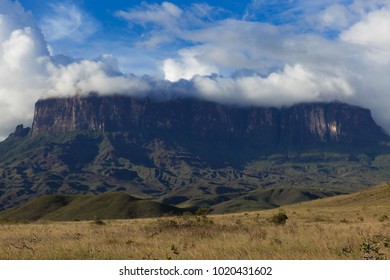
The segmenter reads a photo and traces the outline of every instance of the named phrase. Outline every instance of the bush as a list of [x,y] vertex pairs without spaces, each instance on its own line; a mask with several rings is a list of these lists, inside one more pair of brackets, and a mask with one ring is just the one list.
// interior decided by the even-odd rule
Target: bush
[[390,239],[387,238],[383,236],[375,236],[371,238],[369,237],[364,238],[363,242],[361,244],[361,248],[360,248],[363,254],[363,258],[367,260],[386,260],[387,256],[381,251],[385,246],[386,248],[390,246]]
[[106,223],[98,217],[94,220],[94,223],[97,225],[106,225]]
[[286,214],[283,212],[279,212],[279,213],[272,216],[270,220],[270,222],[275,223],[273,224],[281,225],[285,224],[288,218]]
[[205,216],[210,212],[210,208],[208,207],[200,207],[200,209],[199,207],[195,213],[196,216]]

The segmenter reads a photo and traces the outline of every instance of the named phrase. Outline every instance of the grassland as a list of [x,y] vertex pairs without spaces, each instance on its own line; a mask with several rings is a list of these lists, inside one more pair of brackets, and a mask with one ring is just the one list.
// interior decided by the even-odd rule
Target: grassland
[[[383,185],[378,187],[355,193],[287,206],[277,209],[236,214],[216,215],[185,215],[178,217],[167,217],[155,219],[108,220],[72,222],[51,222],[15,223],[4,221],[0,224],[0,259],[390,259],[390,185]],[[285,224],[272,220],[283,212],[288,218]]]

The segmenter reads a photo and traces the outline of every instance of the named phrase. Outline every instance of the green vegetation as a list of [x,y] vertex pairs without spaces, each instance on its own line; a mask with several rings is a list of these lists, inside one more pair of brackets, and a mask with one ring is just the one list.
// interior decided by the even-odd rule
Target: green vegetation
[[95,220],[95,224],[102,224],[102,219],[120,219],[135,218],[158,217],[168,214],[175,215],[183,214],[184,210],[172,206],[166,205],[151,201],[139,199],[123,193],[106,193],[101,195],[76,195],[72,196],[56,195],[43,196],[38,198],[19,207],[0,212],[0,220],[9,220],[29,222],[39,220],[62,221]]
[[[139,139],[129,133],[111,133],[103,134],[88,132],[78,132],[54,135],[50,134],[31,137],[9,139],[0,143],[0,173],[2,177],[0,184],[0,209],[14,207],[30,201],[35,197],[48,194],[90,195],[108,192],[122,192],[144,199],[157,199],[159,203],[194,209],[205,206],[210,208],[211,213],[224,213],[276,208],[280,206],[339,194],[352,192],[387,181],[390,168],[390,154],[387,147],[375,147],[370,150],[337,147],[332,150],[328,147],[316,148],[304,152],[260,151],[249,148],[227,151],[227,147],[214,144],[202,157],[190,148],[171,139]],[[209,158],[221,160],[218,164]]]

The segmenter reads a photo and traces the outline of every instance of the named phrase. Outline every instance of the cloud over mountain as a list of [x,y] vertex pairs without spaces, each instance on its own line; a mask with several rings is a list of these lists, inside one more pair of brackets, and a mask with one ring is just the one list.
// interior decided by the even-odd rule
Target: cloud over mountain
[[137,92],[148,89],[148,84],[133,76],[125,76],[120,73],[116,59],[108,55],[104,55],[94,60],[75,60],[69,57],[61,56],[54,56],[49,53],[49,47],[40,29],[37,25],[31,13],[25,11],[19,3],[6,0],[0,0],[0,107],[2,114],[0,121],[0,138],[7,136],[13,129],[17,123],[31,123],[35,103],[39,98],[51,96],[67,96],[77,94],[87,94],[92,91],[99,91],[101,94]]
[[[142,35],[135,42],[136,47],[158,51],[165,50],[156,60],[165,79],[122,73],[114,56],[107,54],[96,54],[96,59],[74,59],[65,55],[54,55],[48,43],[74,36],[71,40],[90,35],[95,30],[91,24],[94,20],[78,7],[51,4],[52,15],[44,16],[37,24],[31,13],[26,11],[19,3],[8,0],[0,0],[0,108],[3,114],[0,120],[0,138],[8,135],[17,123],[30,124],[35,101],[41,97],[87,94],[93,91],[103,94],[119,93],[124,94],[191,95],[214,101],[242,105],[277,106],[290,105],[301,102],[340,100],[370,108],[376,120],[388,130],[390,114],[390,80],[386,77],[390,70],[390,1],[385,0],[369,1],[321,1],[317,2],[300,0],[296,7],[286,6],[283,11],[276,10],[273,21],[263,13],[265,1],[252,1],[241,18],[223,9],[204,4],[182,6],[169,2],[158,4],[144,3],[126,10],[115,11],[112,16],[127,22],[130,28],[137,27]],[[289,20],[284,23],[279,21],[282,17]]]

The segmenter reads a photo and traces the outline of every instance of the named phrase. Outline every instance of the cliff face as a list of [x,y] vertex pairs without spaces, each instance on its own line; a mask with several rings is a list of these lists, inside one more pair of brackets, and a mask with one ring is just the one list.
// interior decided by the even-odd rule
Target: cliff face
[[310,104],[302,104],[281,110],[281,142],[287,145],[301,144],[302,145],[314,143],[326,143],[357,144],[373,144],[388,140],[388,135],[378,126],[372,118],[370,110],[341,103],[330,103],[326,104],[320,103],[312,103]]
[[187,99],[180,99],[163,102],[152,100],[121,96],[109,96],[103,97],[91,96],[40,100],[36,103],[34,120],[31,131],[32,136],[47,132],[58,133],[87,130],[102,132],[127,132],[133,135],[156,136],[166,135],[191,140],[208,140],[216,143],[221,142],[240,142],[244,141],[259,146],[277,145],[282,146],[303,146],[324,143],[357,144],[371,144],[386,140],[388,137],[374,121],[369,110],[341,103],[314,103],[302,104],[287,108],[245,108],[222,105],[209,102]]

